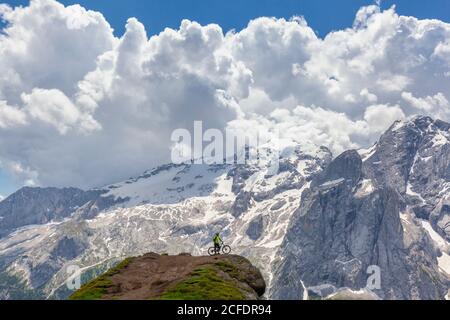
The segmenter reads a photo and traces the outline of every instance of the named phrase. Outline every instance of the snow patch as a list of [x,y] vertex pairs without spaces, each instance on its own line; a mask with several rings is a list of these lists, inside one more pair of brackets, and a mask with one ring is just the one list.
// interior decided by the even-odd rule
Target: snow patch
[[397,131],[403,127],[404,127],[405,123],[405,122],[398,120],[400,121],[396,121],[392,127],[390,131],[394,131],[393,132]]
[[434,230],[429,222],[427,221],[422,220],[421,223],[424,228],[427,232],[438,248],[442,251],[442,255],[436,259],[438,259],[438,265],[439,269],[448,275],[450,275],[450,257],[448,253],[447,254],[448,251],[449,243]]
[[422,203],[426,203],[426,202],[420,194],[412,190],[412,187],[410,183],[409,182],[407,183],[406,194],[408,195],[419,198],[422,202]]
[[320,185],[320,187],[325,187],[323,188],[331,187],[335,186],[345,181],[344,177],[339,179],[333,180],[332,181],[328,181]]
[[372,291],[366,288],[363,288],[358,290],[352,289],[345,287],[338,289],[335,293],[330,294],[327,298],[332,300],[333,298],[341,295],[345,299],[352,299],[375,300],[379,300],[380,298]]
[[304,283],[301,279],[300,281],[303,288],[303,295],[302,300],[308,300],[309,298],[308,290],[304,284]]
[[433,147],[439,147],[444,145],[447,144],[448,140],[440,131],[433,137],[432,144],[433,142]]
[[371,179],[363,179],[365,180],[361,181],[356,192],[355,197],[360,198],[364,197],[374,192],[375,188],[374,187]]
[[362,162],[364,162],[368,159],[376,152],[377,148],[377,144],[374,144],[373,146],[367,149],[359,149],[358,152],[362,159]]
[[411,219],[410,215],[407,213],[400,213],[400,217],[402,224],[403,222],[407,225],[410,225],[411,223],[410,219]]
[[131,207],[149,203],[152,204],[172,204],[182,202],[184,199],[196,197],[206,197],[215,192],[225,195],[230,195],[232,182],[226,179],[227,165],[213,167],[206,165],[190,165],[186,164],[181,166],[168,166],[161,168],[157,168],[151,171],[146,172],[143,176],[106,187],[111,190],[103,195],[105,197],[112,196],[116,199],[122,198],[123,199],[130,198],[125,206]]
[[421,220],[421,223],[424,228],[428,233],[431,238],[434,242],[439,248],[439,249],[443,251],[447,251],[448,242],[440,235],[434,230],[429,222],[424,220]]
[[443,252],[441,257],[438,257],[438,265],[442,272],[443,271],[445,273],[450,276],[450,256],[446,253]]

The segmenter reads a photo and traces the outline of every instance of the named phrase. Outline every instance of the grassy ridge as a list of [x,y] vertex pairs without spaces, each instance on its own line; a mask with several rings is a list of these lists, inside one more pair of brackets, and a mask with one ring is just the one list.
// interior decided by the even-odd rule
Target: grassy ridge
[[[161,282],[157,291],[152,291],[152,285],[158,278],[159,274],[152,278],[151,274],[138,274],[140,283],[148,286],[148,292],[142,290],[139,294],[140,299],[175,300],[236,300],[255,299],[262,293],[257,293],[250,284],[255,278],[254,270],[250,268],[251,264],[246,260],[235,257],[216,259],[207,259],[199,257],[181,258],[182,264],[187,259],[200,259],[197,265],[191,266],[181,275],[166,279]],[[87,283],[69,297],[70,300],[121,299],[133,290],[123,289],[114,277],[118,273],[127,278],[127,266],[134,261],[139,265],[139,263],[148,263],[159,256],[151,256],[151,260],[138,260],[146,258],[139,257],[126,259],[102,275]],[[136,274],[139,270],[133,265],[129,272]],[[180,263],[180,259],[176,262],[177,257],[173,256],[174,263]]]
[[69,297],[69,300],[96,300],[101,299],[103,295],[107,292],[107,289],[113,286],[113,284],[110,277],[118,273],[130,263],[134,258],[127,258],[109,270],[104,274],[93,280],[87,283]]
[[228,281],[219,276],[216,268],[212,266],[207,266],[209,267],[199,268],[191,273],[190,277],[165,291],[160,298],[162,300],[243,300],[244,296],[232,281]]

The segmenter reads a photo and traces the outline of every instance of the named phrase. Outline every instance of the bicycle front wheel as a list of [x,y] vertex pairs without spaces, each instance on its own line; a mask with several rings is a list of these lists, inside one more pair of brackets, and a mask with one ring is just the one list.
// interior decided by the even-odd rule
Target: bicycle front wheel
[[231,251],[231,247],[227,245],[225,245],[224,247],[223,245],[222,252],[225,254],[229,254]]

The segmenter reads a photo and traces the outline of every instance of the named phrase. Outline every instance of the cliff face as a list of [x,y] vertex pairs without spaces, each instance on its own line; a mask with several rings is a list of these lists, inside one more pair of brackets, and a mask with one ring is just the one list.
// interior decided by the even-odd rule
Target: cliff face
[[73,300],[92,300],[96,299],[107,300],[144,300],[153,299],[170,300],[174,299],[193,300],[257,300],[264,294],[266,285],[260,271],[246,259],[237,255],[217,256],[213,257],[201,256],[194,257],[188,254],[181,254],[177,256],[161,255],[154,253],[149,253],[139,257],[128,258],[101,276],[84,285],[69,298]]
[[371,291],[383,299],[442,299],[447,294],[449,286],[447,261],[448,257],[449,219],[448,215],[450,152],[448,141],[449,125],[426,117],[419,117],[407,123],[396,122],[368,152],[346,151],[331,162],[329,166],[313,179],[309,188],[303,191],[299,207],[293,215],[280,251],[281,260],[276,262],[271,297],[282,299],[298,299],[305,296],[305,292],[323,297],[339,293],[335,298],[345,296],[338,288],[349,288],[357,293],[366,289],[369,266],[376,266],[380,269],[381,286]]

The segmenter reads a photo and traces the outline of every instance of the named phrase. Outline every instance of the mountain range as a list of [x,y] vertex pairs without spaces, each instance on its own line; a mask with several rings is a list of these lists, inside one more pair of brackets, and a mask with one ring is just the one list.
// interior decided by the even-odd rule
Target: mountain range
[[[272,172],[268,162],[262,161],[256,163],[203,165],[187,163],[163,165],[122,182],[90,190],[74,188],[23,188],[0,202],[0,299],[65,299],[73,292],[66,287],[68,265],[81,267],[83,282],[90,280],[125,258],[151,252],[175,254],[189,252],[194,255],[205,255],[214,233],[218,232],[235,253],[245,257],[261,270],[267,284],[266,299],[308,299],[337,297],[383,299],[448,299],[450,286],[450,124],[423,116],[417,116],[407,121],[396,121],[371,148],[363,150],[348,150],[335,157],[325,146],[306,151],[299,146],[280,156],[278,172]],[[379,270],[380,282],[377,288],[369,286],[370,270]]]

